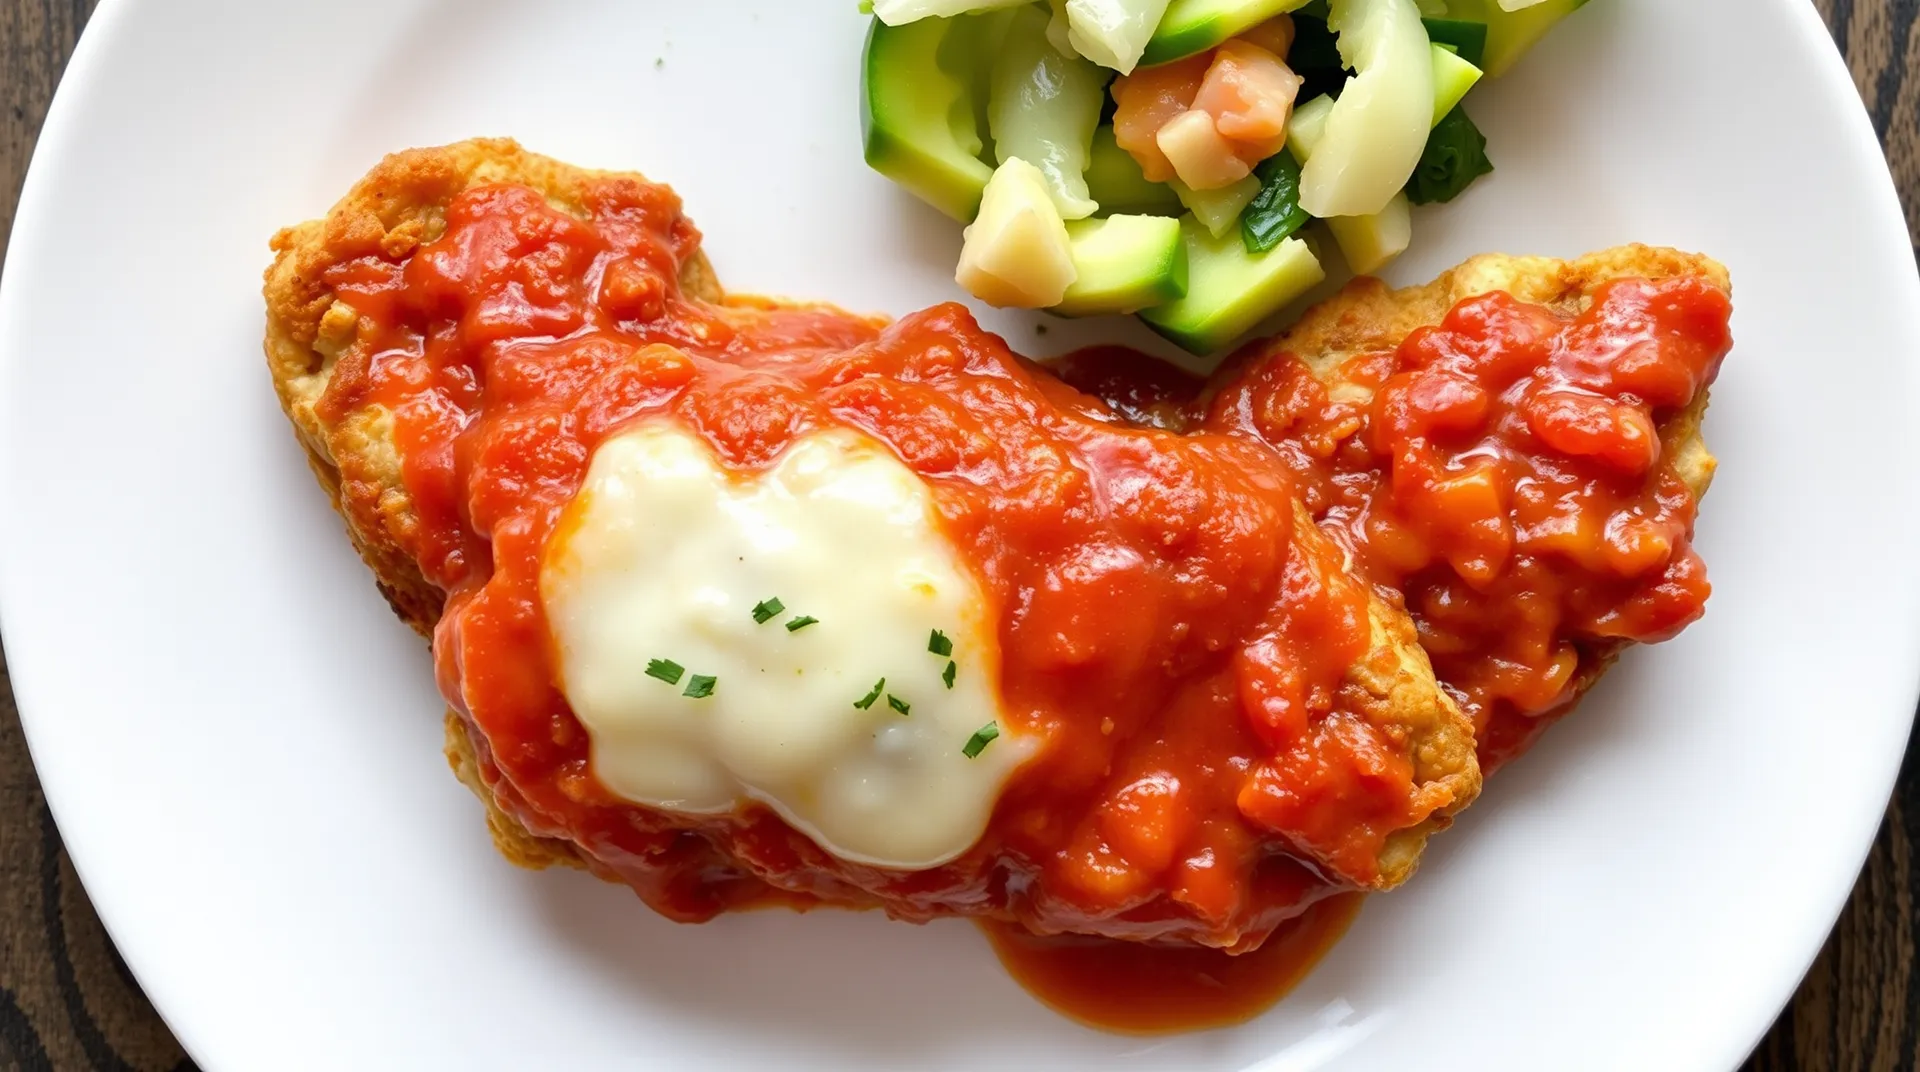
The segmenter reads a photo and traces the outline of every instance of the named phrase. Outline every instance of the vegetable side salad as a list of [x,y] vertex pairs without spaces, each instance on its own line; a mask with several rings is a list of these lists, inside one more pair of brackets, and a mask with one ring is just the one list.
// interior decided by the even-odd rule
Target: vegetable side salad
[[1460,103],[1481,77],[1501,75],[1554,24],[1584,0],[899,0],[871,0],[872,24],[862,63],[862,125],[867,163],[967,227],[955,281],[995,306],[1045,309],[1064,316],[1134,313],[1160,333],[1197,355],[1221,349],[1325,278],[1323,266],[1298,232],[1320,219],[1354,273],[1374,273],[1408,247],[1411,205],[1450,200],[1492,167],[1484,138]]

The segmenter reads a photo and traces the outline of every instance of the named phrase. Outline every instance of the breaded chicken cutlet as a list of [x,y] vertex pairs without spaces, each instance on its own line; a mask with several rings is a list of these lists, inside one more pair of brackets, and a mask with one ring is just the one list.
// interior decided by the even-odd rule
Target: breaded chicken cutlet
[[[1238,435],[1176,435],[1132,425],[1013,354],[953,305],[886,323],[829,308],[724,299],[672,192],[634,175],[578,170],[497,140],[390,156],[324,218],[281,232],[266,283],[268,367],[315,471],[396,613],[433,640],[453,768],[487,805],[494,840],[514,862],[583,864],[682,920],[772,898],[876,906],[906,920],[958,914],[1010,920],[1029,928],[1246,949],[1329,891],[1391,888],[1411,875],[1425,840],[1472,800],[1480,787],[1470,724],[1436,682],[1406,613],[1345,571],[1342,550],[1310,521],[1277,454]],[[846,667],[904,634],[866,621],[917,622],[948,591],[964,595],[935,622],[924,651],[863,673]],[[790,662],[797,677],[780,704],[747,706],[754,675]],[[854,602],[800,606],[830,565]],[[596,646],[609,634],[663,638],[609,662]],[[773,545],[727,527],[753,510],[756,525],[791,525]],[[808,769],[790,757],[827,737],[850,744]],[[687,605],[661,597],[691,576],[706,579]],[[867,770],[858,793],[833,780],[838,769]],[[807,689],[845,678],[816,710]],[[814,556],[805,570],[781,558],[790,544]],[[742,581],[716,549],[739,547]],[[916,580],[898,593],[893,555]],[[825,525],[844,543],[806,541]]]
[[1708,257],[1632,244],[1570,260],[1490,254],[1474,257],[1430,283],[1396,290],[1365,276],[1310,310],[1284,334],[1247,345],[1208,380],[1069,357],[1060,374],[1136,419],[1181,431],[1213,430],[1258,439],[1284,457],[1312,514],[1349,555],[1349,563],[1414,615],[1439,678],[1475,722],[1482,766],[1490,769],[1518,754],[1586,692],[1628,645],[1668,638],[1699,616],[1708,593],[1704,568],[1690,544],[1695,513],[1716,468],[1700,431],[1711,383],[1729,347],[1730,282],[1725,268]]

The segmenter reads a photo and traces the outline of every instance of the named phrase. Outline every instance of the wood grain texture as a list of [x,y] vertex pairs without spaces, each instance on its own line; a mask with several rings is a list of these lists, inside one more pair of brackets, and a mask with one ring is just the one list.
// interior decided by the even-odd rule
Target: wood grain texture
[[[26,752],[0,652],[0,1070],[166,1070],[194,1068],[147,1003],[98,923],[59,843]],[[1900,785],[1851,900],[1793,1002],[1745,1066],[1744,1072],[1854,1072],[1920,1068],[1920,979],[1915,976],[1916,845],[1920,845],[1920,762],[1910,749]],[[1920,251],[1920,0],[1811,0],[1830,24],[1886,149],[1904,197],[1909,228]],[[52,91],[94,0],[0,0],[0,252],[4,251],[20,183]],[[1701,995],[1702,1010],[1711,1010],[1711,995]]]

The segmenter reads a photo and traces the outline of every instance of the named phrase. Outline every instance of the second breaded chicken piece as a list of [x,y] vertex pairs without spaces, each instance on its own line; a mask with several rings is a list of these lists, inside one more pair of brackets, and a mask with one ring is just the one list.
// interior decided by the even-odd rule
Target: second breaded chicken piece
[[[1569,709],[1634,641],[1664,639],[1696,617],[1707,592],[1703,568],[1689,546],[1694,511],[1717,466],[1700,433],[1711,381],[1729,348],[1730,282],[1725,268],[1710,257],[1630,244],[1570,260],[1490,254],[1474,257],[1427,284],[1395,290],[1370,277],[1359,278],[1281,335],[1243,350],[1182,412],[1186,427],[1230,428],[1268,441],[1292,461],[1317,516],[1390,589],[1404,588],[1437,672],[1476,721],[1483,766],[1494,766],[1524,749],[1553,718]],[[1644,469],[1616,472],[1547,444],[1536,432],[1542,415],[1496,393],[1492,410],[1533,429],[1475,424],[1424,432],[1409,443],[1473,443],[1448,455],[1455,468],[1501,451],[1517,454],[1558,481],[1551,493],[1572,504],[1555,524],[1584,526],[1577,542],[1518,519],[1538,472],[1507,491],[1512,558],[1500,569],[1447,562],[1444,538],[1381,515],[1404,462],[1379,446],[1377,391],[1426,360],[1473,364],[1453,351],[1472,347],[1481,317],[1503,318],[1504,331],[1565,332],[1517,380],[1495,379],[1507,393],[1557,390],[1588,424],[1617,419],[1630,440],[1643,422],[1658,444],[1643,451]],[[1645,556],[1624,566],[1606,527],[1638,525],[1649,517]],[[1500,612],[1474,619],[1475,601]],[[1422,390],[1459,381],[1436,376]],[[1432,332],[1466,332],[1434,343]],[[1424,479],[1451,479],[1445,466]],[[1584,347],[1578,362],[1561,352]]]

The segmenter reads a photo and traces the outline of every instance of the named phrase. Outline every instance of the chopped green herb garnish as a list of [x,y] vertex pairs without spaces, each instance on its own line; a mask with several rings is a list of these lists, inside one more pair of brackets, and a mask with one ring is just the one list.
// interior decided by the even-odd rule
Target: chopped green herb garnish
[[1481,176],[1495,170],[1485,152],[1486,138],[1461,107],[1456,106],[1431,131],[1421,157],[1406,188],[1408,199],[1415,204],[1450,201]]
[[646,675],[663,681],[669,684],[678,684],[685,671],[681,665],[670,660],[654,659],[649,661],[645,671]]
[[949,660],[942,674],[942,678],[946,686],[949,690],[953,688],[957,672],[957,665],[955,661]]
[[809,626],[818,623],[818,619],[811,616],[798,616],[787,622],[785,627],[788,632],[796,632]]
[[883,692],[886,678],[882,677],[873,687],[871,691],[853,705],[857,709],[865,710],[870,708],[879,698]]
[[690,698],[704,698],[712,696],[717,679],[713,676],[696,674],[690,677],[683,695]]
[[928,651],[938,656],[945,657],[952,655],[953,647],[951,640],[940,629],[934,629],[931,633],[928,645]]
[[887,700],[889,707],[904,717],[910,714],[911,707],[909,703],[891,694],[887,694]]
[[963,755],[969,759],[976,758],[987,746],[1001,734],[996,722],[989,722],[971,736],[962,749]]
[[757,603],[752,610],[752,617],[756,624],[763,624],[784,611],[784,604],[777,596]]

